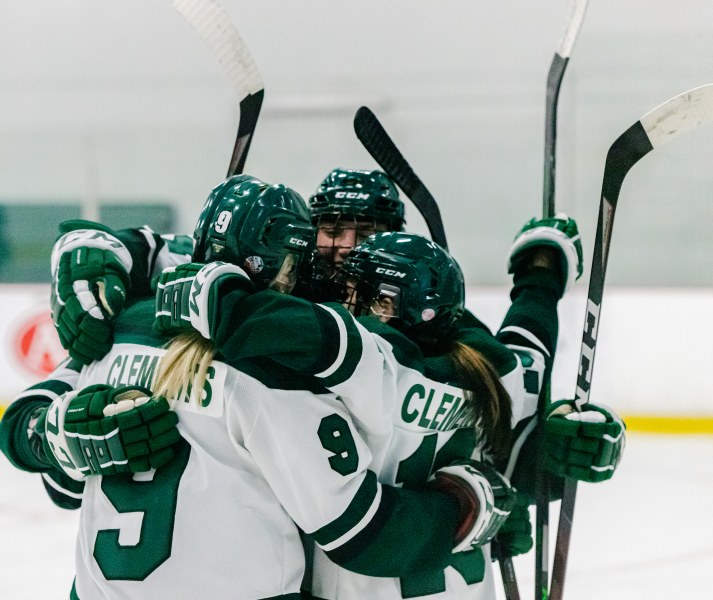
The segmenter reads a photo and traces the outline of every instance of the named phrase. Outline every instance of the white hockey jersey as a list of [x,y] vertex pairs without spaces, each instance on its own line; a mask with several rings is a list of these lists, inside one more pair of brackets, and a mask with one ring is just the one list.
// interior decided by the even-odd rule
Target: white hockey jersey
[[[253,599],[298,596],[306,564],[298,527],[312,537],[325,551],[371,573],[369,549],[380,555],[393,537],[392,532],[428,519],[433,512],[444,515],[439,527],[429,528],[414,540],[415,552],[428,550],[440,563],[447,559],[457,518],[457,504],[448,496],[430,491],[417,501],[406,491],[382,488],[370,467],[372,454],[349,413],[343,398],[332,392],[306,391],[281,380],[280,372],[264,372],[260,363],[244,363],[245,370],[214,360],[203,390],[173,400],[183,441],[175,461],[151,473],[86,478],[76,553],[77,573],[72,597],[82,600],[143,598],[176,600],[202,598]],[[392,406],[382,398],[395,398],[395,392],[382,389],[395,378],[384,375],[384,356],[369,335],[352,321],[344,332],[361,338],[360,353],[337,353],[335,361],[318,375],[356,402],[352,392],[358,385],[364,403],[374,402],[376,409],[364,412],[359,427],[366,436],[373,434],[373,446],[386,448],[390,439]],[[82,369],[78,388],[94,383],[150,385],[162,352],[145,332],[154,303],[127,310],[120,320],[114,349],[102,360]]]

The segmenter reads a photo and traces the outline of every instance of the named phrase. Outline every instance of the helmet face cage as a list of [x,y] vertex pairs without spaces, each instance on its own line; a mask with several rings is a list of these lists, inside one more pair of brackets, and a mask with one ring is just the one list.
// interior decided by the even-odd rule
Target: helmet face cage
[[375,233],[402,230],[404,223],[404,205],[393,182],[381,171],[350,170],[338,168],[330,172],[310,199],[310,213],[313,225],[317,228],[317,247],[319,251],[314,264],[312,288],[309,294],[316,301],[334,301],[340,290],[334,286],[333,277],[351,249]]
[[242,175],[231,178],[216,188],[208,199],[196,227],[194,259],[205,262],[220,260],[233,263],[244,269],[260,289],[274,286],[281,291],[291,291],[299,277],[310,277],[306,273],[312,262],[315,240],[314,229],[311,225],[306,204],[299,194],[282,185],[270,185],[249,176]]
[[331,277],[341,265],[349,251],[375,233],[389,231],[387,224],[377,222],[373,217],[350,214],[334,213],[336,214],[320,214],[312,221],[317,231],[317,248],[320,254],[321,266],[324,276]]
[[342,286],[343,298],[355,315],[378,314],[383,301],[388,298],[389,311],[393,310],[393,318],[390,323],[410,336],[427,341],[437,341],[450,334],[463,313],[465,296],[463,276],[459,266],[447,252],[426,238],[413,234],[392,232],[374,235],[355,248],[349,255],[336,279]]
[[340,217],[349,217],[359,221],[371,221],[379,225],[386,231],[400,231],[404,224],[404,205],[393,182],[382,172],[377,170],[371,171],[342,169],[338,168],[330,172],[310,199],[310,213],[314,225],[318,224],[319,218],[330,214],[334,222]]

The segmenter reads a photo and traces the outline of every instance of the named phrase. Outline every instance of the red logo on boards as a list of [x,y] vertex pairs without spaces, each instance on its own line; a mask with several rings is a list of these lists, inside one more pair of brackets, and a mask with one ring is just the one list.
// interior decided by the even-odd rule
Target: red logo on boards
[[17,331],[14,344],[17,351],[20,363],[32,373],[44,377],[50,374],[62,360],[66,358],[67,354],[60,342],[49,313],[43,310],[21,324]]

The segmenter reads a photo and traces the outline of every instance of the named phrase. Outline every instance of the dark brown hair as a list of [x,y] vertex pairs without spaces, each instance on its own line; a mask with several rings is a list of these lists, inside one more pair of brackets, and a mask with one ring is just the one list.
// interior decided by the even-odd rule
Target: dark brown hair
[[461,342],[455,341],[450,348],[449,354],[459,378],[458,384],[463,387],[465,394],[464,398],[469,404],[475,426],[483,431],[482,438],[478,440],[485,451],[493,455],[496,465],[502,465],[507,459],[510,447],[512,408],[511,399],[500,380],[498,373],[490,362],[483,354]]

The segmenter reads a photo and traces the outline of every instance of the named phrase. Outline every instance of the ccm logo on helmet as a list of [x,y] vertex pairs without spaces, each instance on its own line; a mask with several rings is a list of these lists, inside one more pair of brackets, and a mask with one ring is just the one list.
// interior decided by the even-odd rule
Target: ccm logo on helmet
[[290,244],[293,244],[299,246],[305,247],[308,245],[307,241],[301,239],[295,238],[291,238],[289,241]]
[[336,198],[345,198],[350,199],[365,200],[371,196],[368,194],[356,192],[336,192],[335,195]]
[[388,269],[383,267],[377,267],[375,270],[376,273],[402,278],[406,278],[406,273],[397,271],[392,269]]

